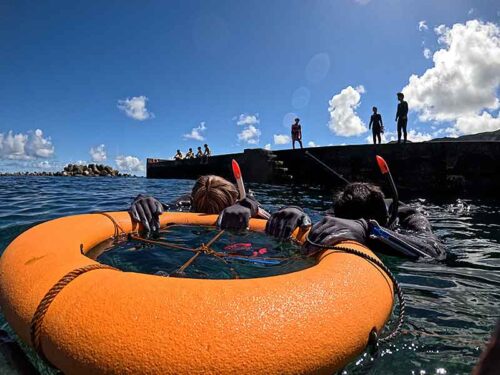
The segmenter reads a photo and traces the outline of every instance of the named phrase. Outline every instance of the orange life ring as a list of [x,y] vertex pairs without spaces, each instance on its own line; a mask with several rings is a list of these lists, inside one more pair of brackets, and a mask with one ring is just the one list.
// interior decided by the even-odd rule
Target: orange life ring
[[[371,329],[381,330],[390,314],[393,303],[393,291],[390,279],[376,266],[360,257],[337,251],[324,251],[316,266],[296,272],[276,276],[252,279],[218,280],[171,278],[105,269],[99,269],[82,274],[64,287],[49,306],[41,327],[41,347],[46,358],[56,367],[68,374],[111,374],[140,373],[183,374],[202,373],[248,374],[331,373],[345,365],[365,349]],[[126,233],[135,230],[127,212],[113,212],[105,214],[89,214],[65,217],[37,225],[16,238],[8,247],[0,260],[0,304],[7,321],[24,342],[30,344],[30,324],[38,305],[49,289],[71,270],[97,263],[82,254],[113,235],[115,230],[114,220]],[[191,213],[166,213],[161,216],[161,224],[174,223],[213,225],[217,216]],[[359,244],[349,242],[342,244],[373,256],[372,252]],[[261,220],[251,220],[251,229],[262,231],[266,222]]]

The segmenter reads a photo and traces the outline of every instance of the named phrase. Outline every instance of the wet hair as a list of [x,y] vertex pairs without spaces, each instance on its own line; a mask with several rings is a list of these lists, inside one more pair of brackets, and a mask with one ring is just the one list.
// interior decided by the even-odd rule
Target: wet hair
[[239,194],[235,185],[221,177],[213,175],[206,175],[200,177],[196,182],[192,190],[191,196],[192,198],[192,211],[209,214],[219,214],[224,209],[234,204],[238,198]]
[[200,150],[201,148],[201,146],[200,146],[196,149]]
[[299,122],[301,120],[299,118],[295,118],[294,120],[295,122]]
[[372,111],[377,111],[378,110],[377,107],[373,106],[375,107],[372,107]]
[[378,186],[368,183],[357,182],[348,184],[340,193],[336,194],[333,208],[335,215],[340,218],[355,219],[375,220],[382,226],[387,225],[388,219],[388,214],[384,199],[384,194]]
[[208,144],[204,144],[204,147],[208,147]]
[[404,98],[404,94],[400,92],[398,92],[397,94],[397,98],[398,97]]

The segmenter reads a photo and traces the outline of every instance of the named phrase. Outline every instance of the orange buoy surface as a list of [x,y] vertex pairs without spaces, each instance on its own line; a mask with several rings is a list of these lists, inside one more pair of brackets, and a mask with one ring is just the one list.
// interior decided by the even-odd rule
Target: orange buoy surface
[[[361,257],[337,251],[327,250],[320,255],[317,265],[300,271],[277,276],[249,279],[219,280],[172,278],[107,269],[96,269],[78,276],[61,290],[49,305],[40,328],[40,349],[49,362],[67,374],[182,374],[209,373],[242,374],[331,373],[348,363],[365,349],[370,331],[374,328],[380,331],[390,315],[393,303],[392,283],[382,270]],[[125,233],[136,230],[127,212],[111,212],[105,214],[90,214],[71,216],[49,221],[29,229],[10,244],[0,259],[0,304],[7,321],[24,342],[32,345],[29,326],[44,295],[64,276],[76,268],[98,263],[82,254],[116,234],[115,222]],[[217,216],[191,213],[166,213],[161,216],[161,224],[214,225]],[[374,256],[370,250],[354,242],[341,244]],[[251,230],[264,230],[265,220],[251,219]]]

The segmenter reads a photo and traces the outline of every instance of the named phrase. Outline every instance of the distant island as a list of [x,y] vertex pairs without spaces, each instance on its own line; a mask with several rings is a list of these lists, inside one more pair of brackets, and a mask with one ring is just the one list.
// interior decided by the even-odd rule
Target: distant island
[[[458,137],[449,137],[435,138],[424,142],[424,143],[431,142],[453,142],[476,141],[500,141],[500,129],[493,131],[489,132],[485,132],[460,136]],[[389,144],[394,144],[398,142],[393,140],[387,143]],[[414,143],[410,140],[407,140],[408,143]]]
[[134,177],[129,174],[123,174],[109,166],[100,164],[90,164],[86,165],[76,164],[67,164],[62,171],[52,172],[47,171],[33,172],[20,172],[4,173],[0,173],[0,176],[74,176],[97,177]]

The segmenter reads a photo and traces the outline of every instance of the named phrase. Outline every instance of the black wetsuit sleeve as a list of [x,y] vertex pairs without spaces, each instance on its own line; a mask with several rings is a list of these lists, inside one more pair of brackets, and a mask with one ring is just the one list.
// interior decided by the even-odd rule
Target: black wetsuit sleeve
[[400,228],[397,232],[386,229],[387,233],[388,232],[398,240],[409,245],[408,252],[404,254],[393,248],[377,240],[370,239],[370,244],[373,250],[389,255],[400,256],[415,259],[432,259],[441,260],[446,257],[446,252],[443,244],[432,231],[431,225],[428,219],[418,210],[408,207],[401,207],[398,212],[398,216]]

